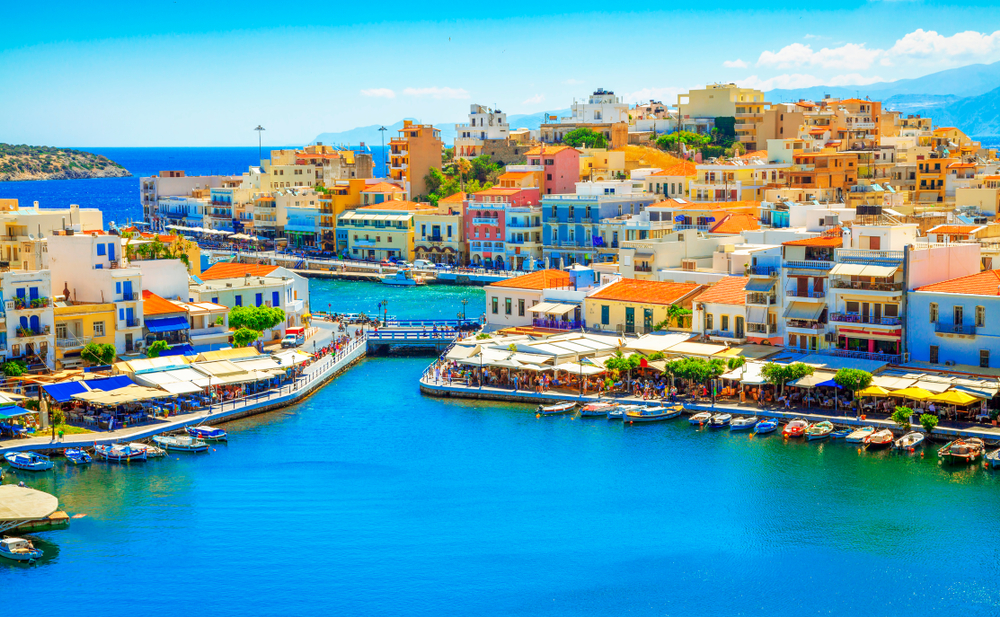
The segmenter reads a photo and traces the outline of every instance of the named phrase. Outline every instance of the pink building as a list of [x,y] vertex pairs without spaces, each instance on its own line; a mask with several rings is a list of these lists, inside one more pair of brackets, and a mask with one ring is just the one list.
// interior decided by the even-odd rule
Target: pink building
[[469,195],[464,204],[463,222],[470,263],[490,268],[507,268],[505,255],[506,211],[508,207],[522,207],[538,204],[541,191],[537,188],[499,188],[495,187]]
[[[542,194],[568,194],[575,193],[576,183],[580,181],[580,174],[579,151],[572,147],[563,145],[543,145],[532,149],[526,153],[528,166],[543,166],[543,179]],[[512,167],[508,167],[509,172]]]

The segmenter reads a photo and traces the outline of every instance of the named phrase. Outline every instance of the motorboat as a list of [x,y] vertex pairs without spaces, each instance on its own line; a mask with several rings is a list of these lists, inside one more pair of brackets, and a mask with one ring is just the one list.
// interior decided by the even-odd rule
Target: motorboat
[[938,456],[946,462],[963,463],[970,463],[982,456],[985,450],[985,445],[982,439],[976,438],[960,438],[952,441],[947,444],[938,451]]
[[32,452],[12,452],[4,454],[5,460],[13,467],[20,470],[31,471],[43,471],[51,469],[53,465],[49,457]]
[[689,418],[689,423],[693,425],[703,425],[711,421],[712,416],[712,412],[700,412],[693,415]]
[[186,435],[158,435],[153,437],[153,441],[159,446],[168,451],[201,452],[208,450],[208,445],[205,441]]
[[759,421],[758,416],[751,416],[749,417],[740,417],[732,419],[730,423],[730,430],[734,431],[753,430]]
[[831,438],[836,439],[843,439],[850,435],[855,430],[851,428],[843,428],[845,429],[834,430],[830,435]]
[[600,417],[605,416],[616,407],[616,403],[600,402],[599,402],[586,405],[581,408],[580,413],[581,417]]
[[144,451],[146,455],[147,459],[164,457],[166,454],[165,450],[156,446],[139,442],[134,442],[127,445],[132,449],[138,451]]
[[577,403],[573,402],[567,402],[546,406],[538,405],[537,414],[545,416],[562,414],[570,412],[576,408]]
[[846,436],[845,441],[849,443],[861,443],[877,429],[871,426],[866,426],[854,430]]
[[615,408],[608,411],[607,414],[607,418],[610,422],[610,420],[623,420],[624,416],[625,408],[622,406],[616,406]]
[[987,468],[992,468],[994,469],[1000,467],[1000,449],[998,449],[993,451],[986,455],[986,464]]
[[654,407],[645,407],[639,406],[635,409],[626,410],[623,420],[630,422],[651,422],[667,420],[678,417],[683,411],[683,407],[679,406],[666,407],[662,406]]
[[865,448],[870,450],[881,449],[891,446],[894,441],[894,436],[891,430],[886,428],[884,428],[874,432],[864,439]]
[[30,562],[39,559],[43,556],[43,552],[39,549],[35,548],[30,541],[22,538],[3,538],[0,542],[0,556],[12,560]]
[[206,425],[199,425],[201,426],[186,427],[186,432],[191,436],[206,441],[226,441],[228,437],[226,431]]
[[381,276],[380,279],[383,284],[398,286],[415,286],[425,284],[425,282],[421,279],[414,277],[411,271],[406,269],[399,269],[393,274],[389,274]]
[[776,420],[765,420],[756,424],[753,429],[753,434],[768,434],[776,431],[779,425]]
[[793,419],[792,421],[788,422],[782,432],[782,435],[787,438],[794,437],[802,437],[810,424],[804,419]]
[[923,433],[914,431],[904,435],[895,441],[894,446],[897,450],[911,451],[921,445],[925,439],[926,435]]
[[147,456],[145,450],[134,449],[129,445],[115,444],[109,445],[99,445],[95,446],[95,454],[100,457],[110,462],[126,462],[142,460],[146,460]]
[[76,448],[70,448],[63,451],[67,462],[75,465],[79,465],[91,463],[93,459],[85,450]]
[[806,436],[808,441],[826,439],[832,434],[834,427],[830,421],[821,421],[810,425],[806,430]]
[[725,427],[729,425],[732,419],[732,415],[728,413],[717,413],[712,416],[709,423],[711,427],[716,428],[720,428]]

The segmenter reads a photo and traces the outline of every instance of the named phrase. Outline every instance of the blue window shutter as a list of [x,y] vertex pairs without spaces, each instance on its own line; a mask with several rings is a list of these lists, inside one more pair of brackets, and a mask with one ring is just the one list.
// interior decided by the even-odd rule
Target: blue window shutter
[[236,295],[235,298],[235,305],[238,306],[242,306],[242,295]]
[[103,265],[101,264],[96,264],[95,267],[95,269],[103,269]]
[[213,297],[211,300],[212,303],[214,304],[218,304],[218,297]]
[[259,307],[263,304],[263,294],[261,293],[257,293],[255,298],[256,302],[256,306]]
[[272,294],[272,303],[273,307],[279,307],[281,303],[280,302],[280,292],[276,291],[275,290]]
[[30,288],[29,289],[29,298],[30,300],[34,300],[38,298],[39,297],[38,288],[36,287],[32,287]]
[[97,245],[97,255],[101,256],[105,255],[105,245],[102,243]]
[[16,292],[18,298],[22,298],[22,299],[26,297],[26,292],[25,288],[18,288]]
[[124,320],[125,316],[124,313],[124,309],[119,309],[119,320]]
[[20,318],[20,327],[24,328],[28,328],[28,320],[27,316],[22,315]]
[[122,286],[121,281],[116,281],[116,294],[121,294],[122,292]]

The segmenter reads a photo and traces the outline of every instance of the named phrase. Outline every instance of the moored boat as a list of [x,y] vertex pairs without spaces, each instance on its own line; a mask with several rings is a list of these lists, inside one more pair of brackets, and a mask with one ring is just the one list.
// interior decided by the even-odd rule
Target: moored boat
[[986,467],[994,469],[1000,467],[1000,449],[998,449],[993,451],[986,455]]
[[732,419],[730,423],[730,430],[734,431],[753,430],[759,421],[758,416],[750,416],[748,417],[740,417]]
[[808,441],[825,439],[829,437],[833,431],[834,427],[832,423],[828,421],[821,421],[810,425],[806,430],[806,436]]
[[866,426],[854,430],[845,437],[846,442],[853,443],[861,443],[870,435],[875,432],[875,428],[871,426]]
[[583,406],[580,411],[581,417],[600,417],[605,416],[616,407],[616,403],[602,402],[593,403]]
[[146,460],[147,456],[145,451],[134,449],[128,445],[115,444],[109,445],[99,445],[95,446],[95,454],[99,457],[110,462],[128,462],[133,461]]
[[728,413],[717,413],[712,416],[710,420],[710,426],[715,428],[719,428],[724,427],[729,425],[732,419],[732,415]]
[[159,446],[168,451],[200,452],[208,450],[208,446],[206,442],[190,436],[159,435],[153,437],[153,441]]
[[163,457],[167,454],[165,450],[154,445],[137,442],[134,442],[127,445],[134,450],[146,452],[146,459]]
[[623,420],[624,416],[625,408],[622,406],[616,406],[615,408],[608,411],[607,414],[607,418],[610,422],[610,420]]
[[709,412],[700,412],[693,415],[689,418],[689,423],[693,425],[702,425],[708,423],[711,419],[713,415]]
[[788,422],[782,432],[782,435],[787,438],[794,437],[802,437],[809,425],[807,421],[803,419],[793,419],[792,421]]
[[0,541],[0,556],[15,561],[25,561],[29,562],[39,559],[43,556],[43,552],[39,549],[35,548],[30,541],[22,538],[5,538]]
[[63,451],[67,462],[76,465],[87,464],[92,462],[92,458],[89,453],[82,449],[70,448]]
[[226,441],[228,436],[225,430],[205,425],[199,425],[201,426],[188,427],[184,430],[192,437],[206,441]]
[[666,420],[678,417],[682,413],[683,408],[679,406],[666,407],[662,406],[656,407],[640,407],[625,411],[624,420],[630,422],[652,422]]
[[886,448],[893,444],[894,436],[891,430],[886,428],[884,428],[874,432],[865,438],[863,442],[866,449],[872,450]]
[[414,286],[426,284],[424,280],[414,276],[410,270],[404,269],[399,269],[393,274],[387,274],[380,277],[381,283],[396,286]]
[[779,425],[776,420],[765,420],[756,424],[753,429],[753,434],[768,434],[776,431]]
[[544,416],[568,413],[577,407],[577,403],[573,402],[567,402],[546,406],[538,406],[537,413]]
[[49,457],[31,452],[13,452],[4,454],[5,460],[13,467],[20,470],[31,471],[43,471],[51,469],[53,465]]
[[907,451],[913,450],[922,444],[926,437],[924,433],[914,431],[904,435],[894,442],[894,447],[897,449]]
[[963,463],[971,463],[983,455],[985,448],[984,442],[978,438],[960,438],[952,441],[947,444],[938,451],[939,458],[946,462]]
[[851,428],[843,428],[845,429],[834,430],[830,435],[831,438],[836,439],[842,439],[848,437],[855,430]]

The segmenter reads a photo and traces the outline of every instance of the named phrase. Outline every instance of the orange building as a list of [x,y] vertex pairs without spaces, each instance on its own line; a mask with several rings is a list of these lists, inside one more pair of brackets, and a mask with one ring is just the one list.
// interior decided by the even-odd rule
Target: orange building
[[944,202],[946,187],[946,177],[949,165],[960,162],[956,159],[948,158],[930,158],[923,155],[918,155],[915,182],[916,187],[913,194],[913,202],[929,203]]
[[837,188],[846,191],[857,182],[859,161],[859,152],[838,152],[831,149],[825,149],[819,152],[808,152],[798,153],[793,155],[794,166],[789,173],[791,187],[810,189]]
[[409,120],[404,120],[404,126],[399,131],[399,136],[389,142],[390,150],[389,176],[396,181],[406,183],[409,198],[427,197],[428,191],[424,178],[433,167],[441,170],[443,145],[439,130],[430,125],[415,124]]

